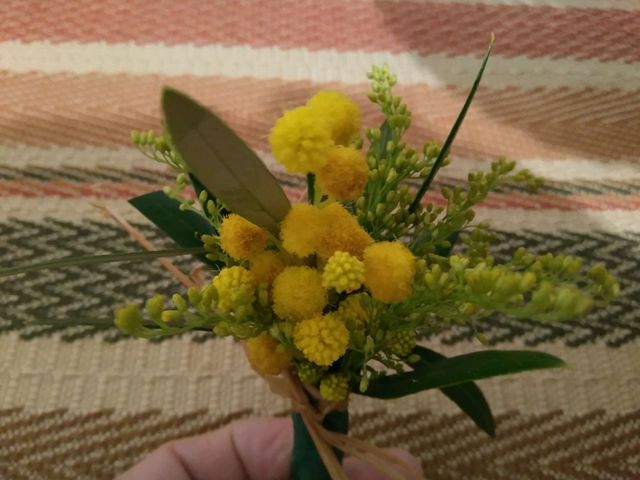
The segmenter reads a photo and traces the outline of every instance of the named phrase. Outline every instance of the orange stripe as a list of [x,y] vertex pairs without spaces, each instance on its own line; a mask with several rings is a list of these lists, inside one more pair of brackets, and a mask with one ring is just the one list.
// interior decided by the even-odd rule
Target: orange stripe
[[[268,151],[267,137],[271,126],[284,109],[302,104],[317,90],[329,88],[339,89],[350,95],[363,107],[363,125],[379,125],[381,118],[375,107],[366,99],[367,85],[318,84],[305,81],[260,80],[248,78],[132,76],[123,75],[19,74],[0,72],[0,77],[5,105],[0,111],[0,144],[62,145],[79,146],[87,145],[117,147],[130,144],[129,133],[131,129],[158,129],[160,124],[159,95],[162,86],[168,84],[184,90],[213,108],[256,149]],[[456,140],[453,153],[460,156],[493,157],[504,154],[513,158],[561,158],[571,156],[603,159],[637,158],[640,150],[640,111],[634,106],[640,104],[640,90],[629,92],[586,89],[524,90],[511,87],[499,90],[481,89]],[[413,109],[413,126],[407,137],[410,143],[418,145],[431,138],[444,140],[467,92],[453,88],[434,88],[414,84],[395,89]]]
[[224,0],[202,2],[195,0],[155,0],[151,9],[147,0],[108,0],[97,2],[93,0],[36,2],[21,0],[5,0],[0,15],[0,40],[100,41],[174,44],[178,43],[271,46],[294,48],[406,52],[415,51],[423,56],[434,53],[461,54],[481,54],[486,47],[489,31],[497,34],[496,54],[512,57],[517,55],[562,57],[636,60],[640,59],[640,17],[637,12],[621,10],[558,8],[550,6],[501,5],[412,2],[357,2],[342,0],[263,0],[259,2],[242,2],[241,7]]
[[[161,189],[164,185],[133,181],[121,182],[76,182],[60,180],[45,181],[27,180],[22,179],[12,181],[0,180],[0,197],[42,198],[46,197],[63,198],[93,198],[114,199],[119,198],[128,199],[147,192]],[[493,193],[479,205],[484,208],[497,209],[546,210],[574,211],[585,210],[597,211],[616,210],[631,211],[640,210],[640,194],[624,195],[576,195],[526,194],[512,192],[508,193]],[[285,193],[294,201],[300,201],[304,195],[304,189],[284,186]],[[424,201],[444,206],[445,202],[438,192],[429,192]]]

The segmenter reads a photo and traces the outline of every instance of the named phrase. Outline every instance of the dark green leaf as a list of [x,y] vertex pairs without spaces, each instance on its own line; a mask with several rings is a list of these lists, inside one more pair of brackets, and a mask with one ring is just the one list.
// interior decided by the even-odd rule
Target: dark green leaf
[[315,201],[315,174],[311,173],[307,173],[306,179],[307,181],[307,191],[308,203],[313,205]]
[[0,277],[5,277],[23,273],[49,269],[55,269],[76,266],[94,265],[108,263],[146,261],[162,257],[180,256],[184,255],[197,254],[205,251],[201,245],[200,247],[134,252],[110,254],[86,256],[75,256],[28,265],[9,268],[0,270]]
[[488,350],[465,354],[450,358],[444,359],[432,364],[427,368],[382,377],[370,383],[365,395],[377,398],[396,398],[434,388],[444,388],[480,379],[532,370],[562,367],[566,365],[561,359],[542,352],[526,351],[507,351]]
[[210,193],[216,196],[232,211],[275,234],[278,232],[279,225],[289,210],[290,203],[277,181],[258,157],[222,120],[209,110],[184,94],[172,89],[164,89],[162,103],[167,127],[176,148],[192,173]]
[[[300,414],[296,412],[292,414],[294,436],[293,443],[291,476],[292,480],[330,480],[330,477]],[[327,414],[322,422],[322,426],[331,431],[348,434],[349,418],[348,411],[333,411]],[[333,448],[338,460],[342,462],[343,452]]]
[[[495,422],[489,405],[480,388],[473,382],[460,383],[462,384],[441,388],[441,392],[457,405],[465,413],[472,419],[477,426],[491,436],[495,436]],[[412,352],[419,355],[421,359],[417,364],[412,365],[415,371],[427,370],[431,368],[435,362],[448,358],[443,355],[434,351],[418,345]]]
[[494,35],[492,34],[489,46],[471,89],[460,112],[453,125],[428,176],[423,183],[418,191],[414,200],[409,209],[409,213],[413,213],[417,208],[446,157],[461,125],[472,102],[477,89],[479,85],[489,57],[491,53],[494,41]]
[[[206,219],[194,212],[179,210],[180,202],[171,198],[161,191],[155,191],[130,199],[129,203],[183,248],[203,247],[200,237],[204,234],[215,234],[214,229]],[[195,255],[199,260],[217,269],[219,265],[206,258],[204,250]]]

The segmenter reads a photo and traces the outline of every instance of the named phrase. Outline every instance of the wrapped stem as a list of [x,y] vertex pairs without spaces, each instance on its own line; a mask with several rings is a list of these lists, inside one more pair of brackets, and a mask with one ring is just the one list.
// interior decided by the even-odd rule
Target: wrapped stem
[[[301,413],[297,412],[292,414],[294,437],[292,456],[292,480],[308,480],[312,479],[316,480],[333,479],[326,467],[321,455],[317,448],[312,436]],[[348,434],[349,420],[349,415],[347,410],[335,410],[328,413],[324,418],[321,425],[327,430],[344,434]],[[340,449],[332,448],[338,460],[342,462],[344,454]]]

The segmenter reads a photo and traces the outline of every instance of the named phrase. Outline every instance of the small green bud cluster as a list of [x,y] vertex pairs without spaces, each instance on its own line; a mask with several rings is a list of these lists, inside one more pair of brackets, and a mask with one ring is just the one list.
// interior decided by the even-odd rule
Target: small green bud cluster
[[299,379],[304,383],[310,385],[317,385],[324,373],[325,369],[313,363],[306,360],[300,360],[296,366],[296,373]]
[[132,304],[126,306],[115,311],[115,324],[123,333],[142,338],[157,338],[163,336],[179,334],[191,330],[211,327],[215,321],[209,309],[205,307],[206,300],[197,287],[190,287],[187,293],[187,298],[177,293],[171,296],[171,304],[168,309],[165,295],[155,295],[147,300],[143,312],[138,305]]
[[[441,189],[441,194],[447,203],[446,212],[442,217],[424,216],[422,223],[416,225],[411,246],[415,254],[422,255],[433,253],[438,248],[449,248],[451,237],[469,226],[475,217],[474,206],[484,200],[491,191],[506,181],[515,180],[517,176],[521,180],[535,183],[539,180],[528,172],[522,175],[522,171],[512,175],[516,162],[501,158],[492,162],[490,172],[471,172],[468,176],[468,189],[465,190],[459,187],[451,188],[446,186]],[[472,242],[480,251],[488,246],[487,237],[481,240],[480,233]]]
[[368,73],[368,77],[371,81],[371,91],[368,96],[371,101],[379,106],[384,115],[389,126],[400,134],[407,130],[411,124],[411,114],[408,109],[406,104],[403,103],[401,98],[392,94],[391,90],[397,81],[397,76],[391,72],[386,64],[381,67],[373,66],[372,71]]
[[470,233],[463,235],[462,239],[463,243],[466,247],[466,253],[472,265],[474,265],[480,262],[492,262],[493,260],[490,254],[490,246],[495,237],[495,233],[489,229],[487,224],[482,223],[470,231]]
[[474,319],[496,312],[514,317],[542,321],[562,321],[577,318],[589,312],[594,306],[603,305],[616,298],[619,293],[619,287],[614,277],[601,265],[594,266],[585,275],[582,271],[582,262],[579,258],[562,255],[550,255],[534,256],[522,248],[516,251],[512,262],[504,265],[495,265],[490,255],[484,259],[453,255],[447,258],[433,257],[434,262],[420,271],[416,279],[414,296],[394,309],[395,315],[408,318],[416,314],[421,318],[437,318],[439,322],[430,324],[428,333],[434,333],[452,323],[473,323]]
[[349,377],[343,373],[328,373],[321,379],[319,389],[321,395],[325,400],[338,402],[346,399],[349,393]]
[[589,271],[587,275],[592,282],[590,291],[605,303],[617,298],[620,292],[620,288],[618,283],[614,276],[608,272],[604,266],[600,264],[595,264]]
[[142,131],[132,130],[131,135],[131,141],[143,154],[152,160],[166,164],[179,173],[186,173],[188,170],[185,163],[176,150],[166,129],[162,135],[158,136],[152,131]]
[[416,345],[416,334],[414,330],[402,330],[400,331],[389,331],[386,333],[382,348],[384,352],[402,358],[408,357],[411,353]]

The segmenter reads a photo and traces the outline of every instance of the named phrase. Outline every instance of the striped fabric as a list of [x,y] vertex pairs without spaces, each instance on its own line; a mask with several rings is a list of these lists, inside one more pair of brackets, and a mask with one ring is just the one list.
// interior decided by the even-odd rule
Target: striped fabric
[[[459,109],[493,30],[498,40],[479,92],[453,148],[453,163],[439,174],[439,185],[461,185],[470,169],[486,168],[491,160],[504,154],[549,180],[537,197],[515,187],[505,187],[485,201],[477,211],[499,231],[493,254],[503,260],[518,246],[576,254],[607,265],[620,279],[622,295],[608,310],[595,312],[576,322],[558,325],[513,321],[496,315],[479,325],[499,348],[533,347],[565,358],[573,368],[481,381],[498,420],[497,439],[489,439],[440,394],[432,391],[388,403],[357,398],[352,401],[353,434],[385,446],[398,445],[420,456],[429,479],[640,479],[640,74],[640,3],[635,0],[394,0],[265,0],[261,1],[83,0],[3,0],[0,14],[0,266],[5,267],[69,255],[129,251],[139,247],[91,205],[100,200],[132,222],[160,248],[171,244],[126,203],[127,198],[157,189],[171,180],[170,172],[146,159],[129,145],[130,129],[160,129],[159,92],[164,84],[180,88],[213,108],[263,157],[294,201],[303,194],[303,179],[285,173],[269,156],[267,134],[278,115],[321,89],[338,89],[352,96],[362,107],[365,125],[378,125],[381,117],[367,100],[366,73],[372,64],[388,63],[399,77],[398,91],[414,111],[409,141],[417,146],[431,137],[442,141]],[[3,306],[0,315],[0,479],[109,479],[166,440],[215,428],[240,417],[285,414],[289,405],[269,392],[232,342],[200,334],[153,343],[123,338],[111,328],[111,309],[118,304],[180,289],[180,285],[156,263],[64,269],[1,280]],[[458,326],[423,342],[449,355],[480,349],[470,330]],[[183,258],[175,263],[186,272],[193,264]]]

